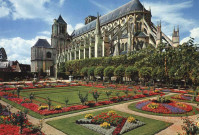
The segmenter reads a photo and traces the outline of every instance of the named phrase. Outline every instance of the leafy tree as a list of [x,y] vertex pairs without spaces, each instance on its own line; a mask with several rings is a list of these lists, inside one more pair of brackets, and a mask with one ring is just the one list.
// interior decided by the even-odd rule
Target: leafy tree
[[104,67],[102,66],[98,66],[100,67],[97,67],[94,71],[95,76],[100,76],[101,78],[102,79],[103,79],[104,71]]
[[125,75],[130,78],[131,78],[132,82],[134,80],[135,81],[138,77],[138,69],[136,67],[132,66],[128,66],[125,71]]
[[85,77],[89,76],[88,75],[88,69],[89,68],[85,67],[81,69],[81,75],[83,75]]
[[114,67],[112,66],[108,66],[108,67],[104,69],[104,76],[108,77],[111,82],[111,78],[114,74]]
[[125,74],[125,68],[121,65],[117,67],[114,71],[114,75],[118,77],[121,83]]
[[87,73],[89,77],[94,77],[94,73],[95,67],[89,67]]
[[148,81],[151,77],[152,68],[150,67],[142,67],[139,71],[139,77],[144,79],[144,82]]

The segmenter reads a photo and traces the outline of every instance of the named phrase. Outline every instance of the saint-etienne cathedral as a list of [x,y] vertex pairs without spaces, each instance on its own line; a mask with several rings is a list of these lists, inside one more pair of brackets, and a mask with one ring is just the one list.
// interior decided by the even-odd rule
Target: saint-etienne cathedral
[[145,48],[148,44],[152,44],[156,48],[160,42],[164,42],[174,47],[179,46],[179,28],[173,31],[172,39],[168,38],[161,30],[161,21],[157,26],[151,22],[152,15],[151,13],[151,9],[146,10],[139,0],[131,0],[130,2],[116,9],[105,15],[101,16],[97,15],[97,17],[93,16],[88,16],[85,20],[85,26],[79,29],[73,31],[73,32],[70,36],[67,32],[67,24],[64,20],[60,15],[58,19],[54,19],[54,24],[52,25],[51,46],[47,41],[43,39],[39,39],[35,45],[31,49],[31,72],[37,72],[40,70],[42,70],[50,75],[57,76],[57,69],[60,63],[72,60],[84,59],[88,58],[97,57],[108,57],[120,55],[124,55],[132,51],[141,50],[139,49]]

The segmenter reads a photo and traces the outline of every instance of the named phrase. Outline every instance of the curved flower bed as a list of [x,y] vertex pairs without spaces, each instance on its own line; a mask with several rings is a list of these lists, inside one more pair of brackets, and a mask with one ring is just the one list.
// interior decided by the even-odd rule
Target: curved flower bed
[[150,112],[166,114],[182,114],[192,111],[193,108],[190,105],[179,102],[173,101],[171,101],[167,103],[159,103],[155,100],[146,100],[141,102],[140,102],[136,104],[136,108],[141,110]]
[[[170,98],[182,100],[187,100],[191,101],[192,100],[192,96],[181,94],[182,95],[177,95]],[[196,102],[197,100],[199,103],[199,96],[197,96],[196,98]]]

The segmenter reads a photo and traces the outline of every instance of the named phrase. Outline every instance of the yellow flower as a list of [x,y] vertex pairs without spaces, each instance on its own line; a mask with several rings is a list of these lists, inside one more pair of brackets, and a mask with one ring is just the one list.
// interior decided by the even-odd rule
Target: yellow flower
[[112,115],[117,113],[116,112],[112,110],[108,112],[108,115]]
[[110,128],[110,124],[106,122],[103,123],[99,125],[103,128],[109,129]]
[[93,118],[93,114],[86,114],[85,117],[87,119],[92,119]]
[[131,123],[135,122],[135,118],[131,116],[130,117],[129,116],[127,120],[130,124]]
[[48,106],[41,106],[37,109],[39,110],[43,110],[48,108]]

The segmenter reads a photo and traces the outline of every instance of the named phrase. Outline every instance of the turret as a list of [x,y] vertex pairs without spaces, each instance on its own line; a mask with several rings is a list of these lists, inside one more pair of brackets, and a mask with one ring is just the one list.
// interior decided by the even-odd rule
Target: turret
[[156,34],[157,38],[156,43],[156,48],[162,41],[162,37],[161,24],[161,20],[160,22],[157,26],[157,36]]
[[96,27],[95,34],[97,35],[101,35],[100,25],[99,14],[98,12],[96,23]]
[[180,37],[179,34],[179,27],[178,25],[177,30],[175,30],[175,26],[173,31],[172,38],[173,46],[175,47],[179,46]]

